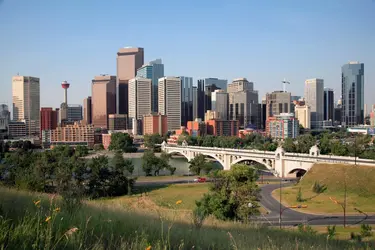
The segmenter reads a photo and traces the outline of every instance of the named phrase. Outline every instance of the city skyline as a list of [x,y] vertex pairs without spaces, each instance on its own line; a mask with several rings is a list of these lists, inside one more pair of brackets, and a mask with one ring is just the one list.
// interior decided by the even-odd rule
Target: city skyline
[[[193,11],[193,15],[204,11],[210,16],[232,11],[248,12],[248,15],[229,14],[225,18],[210,20],[206,15],[203,27],[197,27],[198,20],[186,22],[186,14],[176,16],[174,24],[170,24],[167,19],[154,20],[147,35],[141,33],[151,19],[146,18],[138,23],[130,21],[125,28],[126,32],[114,39],[102,38],[97,35],[98,28],[103,28],[99,23],[102,18],[88,19],[93,22],[84,26],[76,19],[85,7],[94,13],[99,12],[103,6],[99,5],[86,6],[83,2],[74,10],[69,10],[69,3],[52,5],[46,1],[43,6],[34,6],[24,0],[25,9],[19,9],[20,20],[11,19],[11,9],[16,8],[17,4],[10,1],[5,1],[0,7],[0,20],[4,28],[3,35],[9,39],[0,40],[0,80],[2,87],[0,94],[0,102],[11,104],[11,77],[17,75],[32,75],[40,78],[41,90],[41,107],[58,107],[63,100],[60,84],[64,79],[71,83],[70,94],[70,103],[82,104],[83,98],[89,96],[91,87],[90,81],[93,77],[102,73],[116,75],[116,52],[122,47],[129,45],[145,48],[145,63],[160,57],[165,65],[165,75],[172,76],[186,75],[193,78],[195,86],[198,79],[210,77],[226,79],[230,82],[235,78],[245,77],[256,85],[259,92],[259,101],[268,92],[282,89],[281,81],[285,78],[292,83],[287,88],[294,95],[302,95],[304,91],[304,80],[311,78],[323,78],[326,87],[334,89],[336,100],[341,94],[341,66],[351,61],[361,61],[367,69],[375,68],[375,58],[370,56],[375,37],[371,27],[375,20],[373,13],[375,5],[371,0],[358,4],[348,1],[338,1],[292,4],[293,1],[284,4],[276,3],[272,5],[265,3],[245,2],[234,4],[208,1],[195,7],[190,3],[151,4],[152,10],[173,9],[185,7]],[[369,106],[375,102],[374,92],[375,72],[368,69],[365,74],[365,103]],[[192,39],[162,43],[148,37],[163,37],[172,31],[179,32],[190,32]],[[44,40],[40,43],[31,42],[25,43],[11,35],[15,30],[27,33],[34,32]],[[231,41],[230,37],[239,32],[244,26],[248,28],[245,37],[254,36],[251,42]],[[122,20],[119,16],[106,21],[110,32],[118,28]],[[24,13],[26,10],[41,14],[37,17],[28,19]],[[354,11],[361,14],[347,22],[345,15]],[[165,32],[156,33],[151,28],[165,25]],[[352,44],[352,39],[345,39],[348,29],[357,42]],[[315,32],[325,39],[311,39],[311,32]],[[56,12],[64,10],[64,16],[54,19]],[[283,10],[283,18],[269,18]],[[106,6],[115,12],[120,8],[114,5]],[[51,25],[57,25],[57,29],[50,34]],[[175,31],[175,25],[182,25],[183,29]],[[251,25],[258,18],[261,25]],[[302,15],[297,10],[310,10]],[[131,3],[132,7],[137,7],[138,3]],[[194,37],[202,37],[196,41],[192,41]],[[71,36],[75,39],[61,39]],[[229,46],[232,50],[223,49]],[[240,23],[239,27],[231,27]],[[76,43],[77,39],[84,42]],[[20,55],[21,45],[23,50]]]

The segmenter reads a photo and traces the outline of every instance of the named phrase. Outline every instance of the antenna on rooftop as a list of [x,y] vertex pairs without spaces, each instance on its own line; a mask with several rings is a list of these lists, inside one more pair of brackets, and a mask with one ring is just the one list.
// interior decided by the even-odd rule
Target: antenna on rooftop
[[285,77],[283,81],[282,80],[283,86],[283,92],[286,92],[286,84],[290,84],[290,82],[288,81],[286,81]]

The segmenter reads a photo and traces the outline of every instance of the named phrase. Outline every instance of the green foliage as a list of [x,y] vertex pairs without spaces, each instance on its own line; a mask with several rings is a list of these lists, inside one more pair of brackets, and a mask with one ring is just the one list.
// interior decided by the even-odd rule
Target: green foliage
[[308,154],[311,147],[315,145],[316,143],[316,139],[310,134],[305,134],[297,137],[297,152],[301,153],[305,153]]
[[158,159],[155,155],[155,153],[151,150],[145,150],[143,155],[142,158],[142,168],[146,175],[146,176],[150,176],[152,172],[153,170],[155,176],[157,174],[159,169],[158,168],[157,163],[158,165]]
[[286,152],[296,152],[297,148],[296,150],[296,146],[292,138],[287,138],[284,140],[283,147]]
[[96,151],[100,151],[105,149],[104,148],[103,144],[95,144],[93,148],[95,152]]
[[144,135],[144,145],[146,148],[154,150],[156,148],[156,144],[161,144],[163,141],[163,137],[161,135],[157,134],[148,134]]
[[[112,196],[126,194],[131,186],[126,177],[126,163],[116,163],[115,166],[109,166],[107,157],[103,156],[97,157],[90,160],[86,160],[78,157],[84,155],[87,148],[84,147],[75,149],[63,146],[57,147],[50,151],[39,152],[25,151],[18,151],[7,154],[3,165],[0,166],[0,183],[6,186],[21,189],[40,192],[56,192],[61,194],[68,210],[78,205],[83,195],[95,198],[103,196]],[[134,182],[130,180],[130,184]]]
[[296,197],[296,201],[299,202],[303,202],[304,200],[302,196],[302,192],[301,187],[300,187]]
[[303,234],[310,235],[316,235],[317,233],[310,225],[304,224],[299,224],[298,227],[298,231]]
[[361,237],[366,238],[364,237],[369,237],[373,235],[372,231],[372,227],[370,225],[366,224],[361,224],[361,231],[360,233]]
[[201,154],[196,155],[193,159],[189,161],[190,165],[189,168],[191,172],[197,175],[201,175],[201,171],[204,171],[207,175],[213,168],[213,163],[211,162],[207,162],[206,160],[206,156],[205,156]]
[[205,219],[207,218],[207,214],[203,208],[202,206],[198,206],[194,208],[193,213],[193,223],[196,228],[199,229],[201,228],[203,224]]
[[335,235],[336,237],[336,226],[334,225],[332,226],[327,226],[327,233],[328,231],[327,239],[331,240],[334,239]]
[[204,196],[201,200],[196,202],[197,208],[201,216],[213,215],[217,218],[223,220],[239,220],[247,222],[250,216],[254,215],[259,213],[257,200],[259,200],[259,189],[256,182],[258,176],[255,170],[243,164],[235,164],[230,171],[217,171],[212,174],[213,181],[209,193],[204,195]]
[[323,193],[327,190],[327,186],[318,182],[319,181],[315,181],[314,186],[313,184],[312,190],[314,193],[319,194]]
[[78,157],[82,157],[87,156],[89,151],[88,147],[79,145],[75,148],[75,155]]
[[123,133],[112,133],[111,136],[111,142],[109,146],[109,150],[116,150],[114,151],[120,150],[124,152],[129,153],[136,152],[137,150],[133,143],[133,139],[129,134]]
[[351,240],[358,242],[362,242],[362,236],[359,234],[357,234],[353,232],[351,232],[350,236]]

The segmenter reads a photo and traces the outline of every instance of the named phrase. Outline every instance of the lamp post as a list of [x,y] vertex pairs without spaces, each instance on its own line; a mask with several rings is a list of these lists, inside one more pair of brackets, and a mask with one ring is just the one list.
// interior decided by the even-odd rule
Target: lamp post
[[282,196],[282,178],[281,174],[278,174],[280,179],[280,192],[279,196],[280,194],[279,199],[279,227],[281,230],[282,226],[282,206],[281,202]]

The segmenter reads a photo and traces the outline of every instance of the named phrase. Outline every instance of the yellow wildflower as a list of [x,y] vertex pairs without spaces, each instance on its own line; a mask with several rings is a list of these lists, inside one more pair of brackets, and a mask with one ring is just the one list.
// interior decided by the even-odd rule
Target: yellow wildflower
[[60,210],[60,208],[58,207],[53,210],[55,212],[59,212]]
[[153,247],[149,246],[144,250],[151,250],[152,248]]
[[51,216],[47,216],[49,217],[46,217],[45,222],[49,222],[51,220]]
[[178,200],[177,202],[176,200],[176,205],[178,205],[182,203],[182,200]]
[[35,206],[38,206],[40,204],[41,200],[37,200],[39,201],[33,201]]

